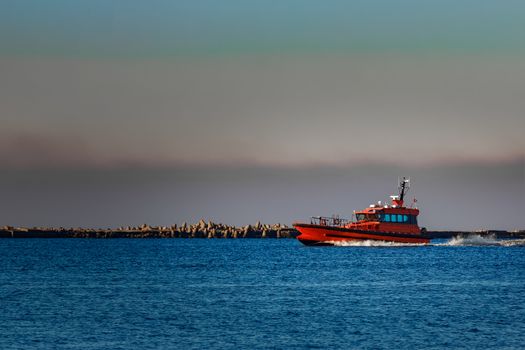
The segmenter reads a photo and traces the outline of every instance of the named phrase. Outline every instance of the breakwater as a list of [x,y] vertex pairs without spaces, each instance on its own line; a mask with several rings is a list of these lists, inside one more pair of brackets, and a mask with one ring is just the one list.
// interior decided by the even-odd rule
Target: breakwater
[[286,225],[278,224],[262,224],[258,222],[254,225],[248,225],[239,227],[208,221],[200,220],[198,223],[167,226],[152,226],[145,224],[138,227],[122,227],[115,229],[97,229],[75,228],[47,228],[41,227],[25,228],[5,226],[0,229],[0,238],[234,238],[295,238],[299,233],[293,228]]
[[[0,238],[218,238],[229,239],[252,238],[295,238],[300,234],[297,230],[286,225],[278,224],[263,224],[258,221],[255,225],[235,226],[201,220],[197,223],[167,226],[150,226],[145,224],[137,227],[121,227],[114,229],[66,228],[62,227],[58,228],[33,227],[29,228],[6,226],[0,228]],[[428,231],[424,233],[432,239],[448,239],[453,237],[473,235],[486,236],[505,239],[525,238],[525,230],[508,231],[500,230],[481,230],[479,231]]]

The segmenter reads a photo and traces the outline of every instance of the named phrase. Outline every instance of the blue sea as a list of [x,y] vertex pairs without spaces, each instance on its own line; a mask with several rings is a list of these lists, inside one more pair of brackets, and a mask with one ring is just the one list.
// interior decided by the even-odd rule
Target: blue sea
[[525,246],[521,243],[476,239],[441,241],[429,246],[378,245],[368,244],[332,247],[304,247],[297,240],[253,239],[226,240],[186,239],[0,239],[0,349],[306,349],[319,348],[342,349],[429,349],[456,348],[483,349],[525,349]]

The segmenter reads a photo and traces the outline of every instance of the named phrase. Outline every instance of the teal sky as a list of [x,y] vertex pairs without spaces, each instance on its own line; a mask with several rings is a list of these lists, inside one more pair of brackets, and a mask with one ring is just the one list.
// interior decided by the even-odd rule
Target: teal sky
[[305,0],[289,1],[141,1],[129,0],[119,1],[103,0],[83,1],[77,0],[49,1],[3,0],[0,6],[0,53],[4,55],[32,55],[96,58],[158,58],[182,55],[264,53],[327,53],[377,52],[476,53],[519,54],[525,53],[525,4],[521,1],[454,1],[450,0],[442,1],[317,1]]

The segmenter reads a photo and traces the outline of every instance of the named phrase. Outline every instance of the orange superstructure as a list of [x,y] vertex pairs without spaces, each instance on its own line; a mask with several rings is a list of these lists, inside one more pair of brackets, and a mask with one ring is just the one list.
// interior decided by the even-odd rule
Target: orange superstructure
[[366,240],[375,240],[408,243],[428,243],[430,240],[418,226],[417,219],[420,211],[416,208],[408,208],[404,206],[404,197],[410,185],[409,179],[403,178],[399,186],[399,195],[391,196],[391,204],[383,205],[379,202],[361,211],[355,212],[355,221],[346,220],[335,217],[313,217],[310,223],[294,223],[294,227],[301,233],[297,239],[307,245],[329,245],[339,241]]

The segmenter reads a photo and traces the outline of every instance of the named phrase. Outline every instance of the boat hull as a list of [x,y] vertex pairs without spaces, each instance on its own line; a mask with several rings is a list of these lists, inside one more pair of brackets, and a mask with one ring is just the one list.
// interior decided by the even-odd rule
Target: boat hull
[[343,227],[298,223],[293,225],[301,234],[296,238],[303,244],[313,246],[328,245],[332,245],[336,242],[344,241],[369,240],[393,242],[421,244],[426,244],[430,242],[430,238],[422,234],[394,232],[388,232],[361,230]]

